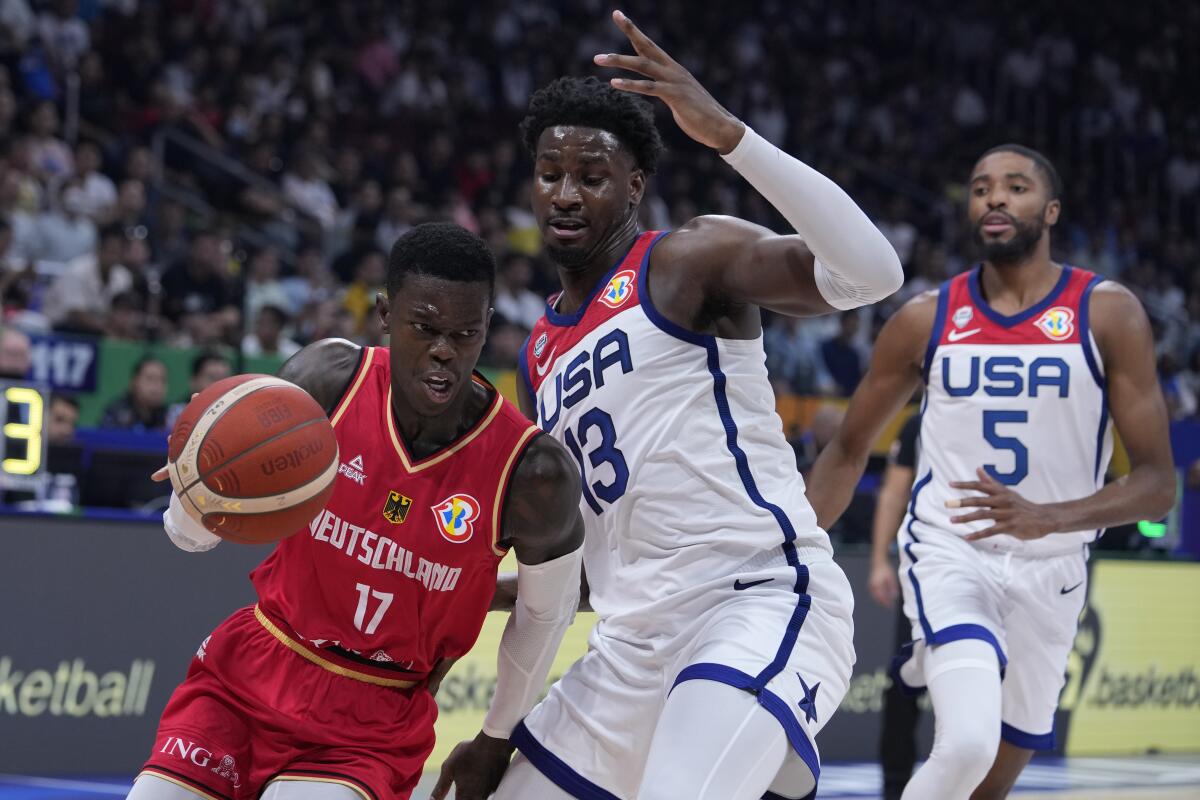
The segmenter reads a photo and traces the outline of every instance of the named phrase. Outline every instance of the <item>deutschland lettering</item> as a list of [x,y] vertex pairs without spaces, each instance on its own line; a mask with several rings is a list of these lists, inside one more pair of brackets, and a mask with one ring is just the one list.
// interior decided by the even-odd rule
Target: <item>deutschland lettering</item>
[[56,670],[34,669],[27,672],[15,669],[12,657],[0,657],[0,713],[12,716],[37,717],[47,713],[52,716],[85,717],[91,715],[102,717],[144,716],[156,664],[150,660],[134,660],[127,672],[111,671],[100,674],[87,668],[83,658],[60,662]]
[[348,555],[375,569],[393,571],[420,582],[430,591],[453,591],[461,574],[461,568],[429,561],[410,552],[393,540],[362,527],[351,524],[326,509],[310,523],[310,532],[314,539],[325,542]]

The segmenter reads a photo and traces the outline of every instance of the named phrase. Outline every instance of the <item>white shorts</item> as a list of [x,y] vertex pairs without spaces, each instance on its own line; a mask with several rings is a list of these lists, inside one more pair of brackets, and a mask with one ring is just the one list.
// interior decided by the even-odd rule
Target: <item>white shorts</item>
[[[1034,750],[1054,749],[1054,718],[1087,589],[1087,550],[1068,555],[1030,557],[981,549],[958,536],[931,527],[909,517],[899,530],[900,578],[904,599],[904,610],[912,624],[914,642],[904,648],[893,664],[893,679],[899,679],[899,667],[910,658],[918,658],[917,669],[905,668],[905,676],[923,674],[920,664],[924,647],[967,638],[982,640],[994,646],[1002,672],[1002,739],[1016,746]],[[919,687],[904,685],[907,690],[918,691]]]
[[714,581],[667,618],[656,619],[654,635],[642,637],[597,625],[589,641],[589,651],[575,663],[515,730],[511,741],[545,776],[574,797],[599,800],[630,799],[636,796],[658,719],[671,689],[680,682],[697,679],[719,681],[751,692],[782,725],[794,752],[788,757],[801,759],[815,778],[819,776],[819,757],[814,737],[838,707],[848,687],[854,661],[852,590],[843,572],[827,554],[800,553],[801,566],[773,565]]

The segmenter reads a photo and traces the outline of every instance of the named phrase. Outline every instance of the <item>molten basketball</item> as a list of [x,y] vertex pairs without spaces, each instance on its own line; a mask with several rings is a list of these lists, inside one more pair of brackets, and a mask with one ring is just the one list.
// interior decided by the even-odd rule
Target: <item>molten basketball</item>
[[171,434],[167,465],[172,485],[187,512],[218,536],[241,543],[266,543],[281,540],[303,528],[320,512],[331,495],[338,465],[338,446],[332,428],[323,410],[307,392],[287,381],[268,375],[246,374],[218,381],[197,395],[182,412]]

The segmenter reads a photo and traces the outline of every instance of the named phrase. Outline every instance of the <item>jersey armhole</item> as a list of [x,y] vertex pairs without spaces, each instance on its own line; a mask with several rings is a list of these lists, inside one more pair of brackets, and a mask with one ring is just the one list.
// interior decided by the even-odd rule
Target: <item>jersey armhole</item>
[[529,445],[538,435],[543,433],[537,425],[530,424],[518,439],[507,459],[501,472],[494,504],[490,545],[494,554],[500,557],[506,556],[510,548],[501,543],[501,538],[504,513],[508,495],[508,488],[512,472]]
[[946,320],[953,279],[944,282],[939,288],[936,312],[926,349],[923,363],[922,372],[924,383],[928,384],[929,377],[934,355],[939,345]]
[[375,347],[361,347],[355,367],[338,396],[337,401],[332,404],[331,408],[325,409],[329,417],[332,426],[336,426],[340,419],[344,414],[354,396],[360,388],[369,366],[373,358]]
[[1106,379],[1098,346],[1090,328],[1090,301],[1093,290],[1106,279],[1099,275],[1093,275],[1086,285],[1081,294],[1078,309],[1079,337],[1085,360],[1095,382],[1102,390],[1106,388]]

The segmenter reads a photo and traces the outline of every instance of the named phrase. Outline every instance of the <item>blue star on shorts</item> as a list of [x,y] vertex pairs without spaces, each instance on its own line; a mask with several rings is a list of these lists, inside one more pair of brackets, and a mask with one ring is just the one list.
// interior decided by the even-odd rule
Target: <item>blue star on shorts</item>
[[798,672],[797,676],[800,681],[804,696],[798,703],[799,708],[804,712],[806,720],[810,722],[817,721],[816,701],[820,685],[819,681],[810,688]]

